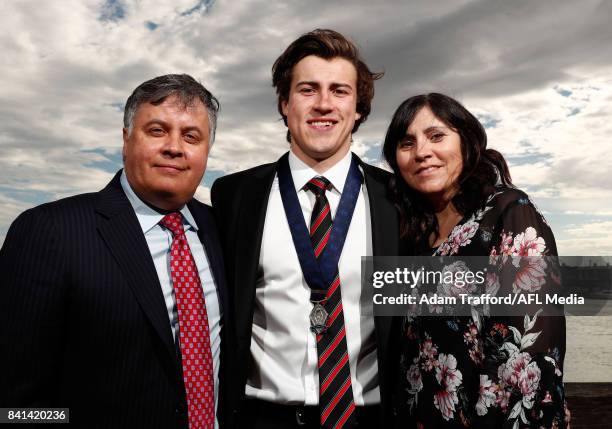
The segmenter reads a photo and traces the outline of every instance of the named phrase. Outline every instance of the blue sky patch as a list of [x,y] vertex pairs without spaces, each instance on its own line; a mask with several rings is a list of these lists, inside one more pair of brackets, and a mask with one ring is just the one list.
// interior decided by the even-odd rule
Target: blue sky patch
[[89,162],[83,166],[96,169],[106,172],[110,173],[114,173],[118,171],[123,166],[122,153],[120,149],[115,152],[108,152],[104,149],[100,148],[95,149],[81,151],[87,153],[94,153],[99,155],[103,157],[103,160],[93,160]]
[[199,0],[196,4],[196,5],[180,14],[182,16],[188,16],[194,14],[192,13],[201,12],[205,12],[214,4],[215,0]]
[[554,88],[557,93],[564,97],[568,97],[572,95],[572,91],[556,86]]
[[122,102],[118,102],[114,103],[109,103],[108,106],[110,106],[114,110],[119,112],[123,112],[124,110],[125,104]]
[[150,31],[154,31],[159,25],[151,21],[146,21],[145,24],[146,28],[150,30]]
[[219,170],[215,170],[207,169],[204,176],[203,180],[203,184],[208,187],[212,187],[213,182],[218,178],[223,176],[227,173]]
[[99,19],[103,21],[117,22],[125,18],[125,7],[120,0],[106,0],[103,5]]
[[508,163],[514,166],[523,165],[527,165],[539,163],[550,165],[552,161],[552,156],[550,153],[546,153],[532,152],[534,153],[529,153],[518,155],[509,156],[505,156]]
[[486,114],[482,114],[480,115],[476,115],[478,119],[482,124],[485,129],[494,128],[498,127],[497,126],[501,121],[501,119],[494,118],[493,116]]
[[383,142],[373,141],[375,142],[364,142],[368,148],[363,157],[362,157],[365,162],[370,163],[377,163],[383,160],[382,149]]
[[51,192],[43,191],[33,189],[19,188],[20,189],[4,186],[0,186],[0,194],[21,202],[27,203],[33,206],[51,201],[55,199],[55,195]]

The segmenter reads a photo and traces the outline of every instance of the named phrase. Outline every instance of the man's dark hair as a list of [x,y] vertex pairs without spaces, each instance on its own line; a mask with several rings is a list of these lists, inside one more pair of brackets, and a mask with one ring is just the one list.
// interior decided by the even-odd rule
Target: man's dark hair
[[200,100],[207,109],[210,133],[210,144],[214,141],[216,127],[217,115],[220,107],[217,99],[201,84],[188,74],[169,74],[168,75],[158,76],[139,85],[128,98],[124,110],[124,127],[131,133],[135,114],[140,105],[147,103],[158,105],[162,103],[170,96],[176,96],[181,103],[186,107],[192,105],[195,100]]
[[374,95],[374,81],[382,77],[384,73],[375,73],[371,72],[360,56],[357,46],[338,32],[327,29],[317,29],[301,36],[287,47],[274,63],[272,69],[272,81],[277,93],[277,108],[283,119],[287,126],[287,118],[282,111],[282,101],[288,101],[294,66],[305,57],[312,55],[328,60],[338,57],[345,59],[353,64],[357,72],[357,104],[356,111],[360,114],[360,118],[356,121],[352,131],[353,133],[357,131],[361,123],[365,122],[371,110],[371,101]]

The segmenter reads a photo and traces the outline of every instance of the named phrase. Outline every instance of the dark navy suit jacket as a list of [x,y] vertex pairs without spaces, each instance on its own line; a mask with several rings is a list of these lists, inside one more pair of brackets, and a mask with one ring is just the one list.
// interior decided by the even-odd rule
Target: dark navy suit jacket
[[[144,236],[133,209],[120,185],[120,171],[103,190],[97,193],[79,195],[39,206],[22,213],[12,224],[0,253],[0,407],[69,407],[71,427],[138,428],[187,428],[186,400],[180,365],[159,280]],[[198,225],[198,235],[206,251],[219,294],[223,315],[222,337],[228,328],[229,313],[222,256],[214,218],[209,206],[192,199],[187,205]],[[222,360],[226,348],[222,341]],[[222,379],[224,371],[223,364],[219,370]]]

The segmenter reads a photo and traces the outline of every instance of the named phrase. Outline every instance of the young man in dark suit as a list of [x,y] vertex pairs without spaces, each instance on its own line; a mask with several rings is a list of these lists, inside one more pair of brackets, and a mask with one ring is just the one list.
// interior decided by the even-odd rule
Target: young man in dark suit
[[4,407],[69,407],[71,427],[104,428],[216,428],[222,330],[228,317],[223,262],[212,209],[192,198],[204,174],[209,150],[214,138],[218,102],[210,92],[188,75],[164,75],[142,83],[127,100],[124,113],[123,146],[124,167],[101,192],[74,196],[25,211],[13,222],[0,253],[0,345],[1,388],[0,403]]
[[228,271],[228,281],[235,329],[231,334],[232,362],[231,377],[228,381],[228,410],[234,427],[267,428],[310,428],[389,427],[392,415],[392,397],[395,358],[390,345],[391,322],[389,318],[374,318],[371,298],[361,286],[361,256],[396,255],[399,235],[394,207],[385,197],[389,173],[364,163],[350,151],[352,135],[368,117],[375,81],[381,74],[372,73],[361,59],[355,44],[333,30],[315,30],[295,40],[276,61],[273,67],[273,83],[278,95],[278,109],[288,128],[290,151],[276,162],[220,178],[214,183],[211,195],[220,229]]

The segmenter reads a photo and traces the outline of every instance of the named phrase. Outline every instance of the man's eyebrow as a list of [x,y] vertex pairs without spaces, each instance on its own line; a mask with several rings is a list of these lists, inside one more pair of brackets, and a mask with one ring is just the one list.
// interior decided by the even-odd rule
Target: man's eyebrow
[[145,127],[154,124],[159,124],[165,126],[169,125],[168,124],[167,122],[161,119],[156,118],[152,118],[144,124]]
[[300,81],[296,83],[296,86],[306,85],[315,86],[320,86],[320,83],[316,81]]
[[352,88],[352,86],[348,83],[339,82],[335,82],[330,85],[330,86],[335,87],[345,87]]
[[[306,85],[318,87],[321,85],[320,82],[314,81],[300,81],[296,83],[296,86]],[[336,88],[341,87],[352,88],[351,84],[339,82],[332,82],[329,87]]]
[[183,130],[181,131],[186,132],[191,131],[195,131],[199,133],[203,133],[203,131],[200,127],[196,126],[188,126],[181,129]]
[[[168,122],[161,119],[155,118],[153,118],[147,122],[142,126],[147,127],[154,124],[158,124],[162,126],[166,127],[170,126]],[[203,132],[201,128],[197,126],[193,125],[189,126],[183,127],[180,129],[185,132],[186,131],[197,131],[201,133]]]

